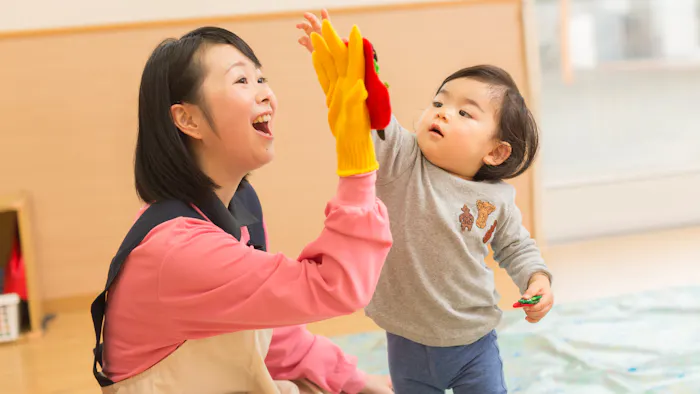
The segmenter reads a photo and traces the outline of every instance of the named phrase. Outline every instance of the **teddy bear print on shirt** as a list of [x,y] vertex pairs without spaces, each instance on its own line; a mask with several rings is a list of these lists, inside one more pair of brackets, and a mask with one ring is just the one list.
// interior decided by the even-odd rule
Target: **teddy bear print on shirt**
[[[481,229],[485,228],[489,217],[497,208],[489,202],[478,200],[477,203],[477,209],[478,211],[476,221],[476,226]],[[466,204],[461,208],[462,212],[459,217],[462,233],[467,229],[471,232],[475,221],[475,220],[468,206]],[[483,238],[483,243],[487,243],[491,238],[497,226],[497,220],[495,220],[489,229],[485,234]]]

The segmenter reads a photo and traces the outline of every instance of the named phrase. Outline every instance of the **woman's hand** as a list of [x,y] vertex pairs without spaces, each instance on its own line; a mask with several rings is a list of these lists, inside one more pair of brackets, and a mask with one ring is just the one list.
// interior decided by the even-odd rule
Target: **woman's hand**
[[[312,33],[322,34],[322,22],[317,16],[310,12],[304,13],[304,17],[307,21],[297,24],[296,27],[301,30],[304,31],[304,35],[298,39],[299,44],[306,48],[311,54],[314,49],[310,37]],[[322,20],[328,19],[330,22],[330,17],[327,10],[323,9],[321,12],[321,16]]]
[[393,386],[389,377],[385,376],[372,375],[368,375],[367,377],[365,386],[361,392],[360,390],[360,394],[394,394]]
[[367,173],[377,170],[379,166],[375,156],[374,147],[370,134],[371,128],[369,113],[366,103],[368,93],[364,83],[365,73],[364,42],[358,27],[353,25],[347,45],[339,37],[328,19],[324,19],[321,27],[322,35],[312,31],[310,38],[313,46],[312,61],[319,81],[326,95],[329,125],[337,143],[338,174],[343,177]]

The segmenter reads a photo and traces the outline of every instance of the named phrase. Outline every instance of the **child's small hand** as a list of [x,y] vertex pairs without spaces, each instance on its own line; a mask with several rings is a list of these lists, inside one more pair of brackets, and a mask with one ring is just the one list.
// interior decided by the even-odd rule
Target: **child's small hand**
[[526,320],[531,323],[537,323],[549,312],[553,305],[553,294],[552,294],[550,281],[548,276],[542,273],[535,273],[530,280],[529,287],[523,295],[523,298],[528,299],[540,294],[542,297],[538,303],[532,306],[527,306],[523,308],[526,314]]
[[311,33],[315,32],[320,35],[322,30],[322,20],[328,19],[330,20],[329,14],[327,10],[323,9],[321,12],[321,21],[317,16],[310,12],[304,13],[304,18],[308,21],[300,23],[296,25],[297,28],[304,31],[304,35],[298,39],[299,44],[306,48],[311,54],[314,49],[310,37]]

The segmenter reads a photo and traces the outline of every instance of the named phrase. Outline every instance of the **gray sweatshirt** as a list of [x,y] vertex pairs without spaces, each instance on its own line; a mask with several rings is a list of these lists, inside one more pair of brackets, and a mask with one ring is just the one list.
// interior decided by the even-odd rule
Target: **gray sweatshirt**
[[415,134],[405,131],[394,117],[385,132],[386,141],[379,140],[373,131],[375,148],[380,166],[377,183],[377,193],[388,209],[394,243],[381,274],[376,292],[365,313],[386,331],[428,346],[441,347],[466,345],[474,342],[498,326],[502,313],[498,306],[499,296],[495,289],[494,274],[485,264],[489,244],[494,252],[494,258],[507,272],[523,293],[532,274],[541,271],[549,275],[538,248],[522,224],[521,214],[515,203],[515,188],[504,182],[472,182],[455,176],[430,163],[420,152]]

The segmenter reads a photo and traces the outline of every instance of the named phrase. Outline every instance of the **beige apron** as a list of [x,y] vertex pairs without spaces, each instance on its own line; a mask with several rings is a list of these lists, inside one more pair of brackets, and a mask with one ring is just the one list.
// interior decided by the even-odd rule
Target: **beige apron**
[[252,330],[221,335],[203,339],[186,341],[173,353],[149,369],[135,376],[101,389],[104,394],[325,394],[326,392],[307,381],[273,381],[264,363],[272,336],[272,330]]

